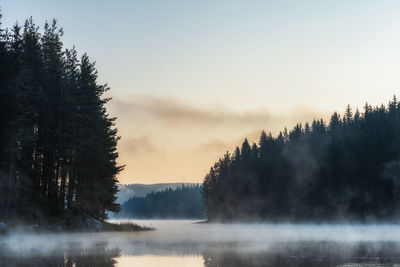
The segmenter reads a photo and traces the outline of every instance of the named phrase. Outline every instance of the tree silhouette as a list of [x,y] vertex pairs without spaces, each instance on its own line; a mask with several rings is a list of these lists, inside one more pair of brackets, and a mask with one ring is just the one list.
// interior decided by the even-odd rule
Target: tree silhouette
[[144,197],[133,197],[123,204],[122,205],[121,211],[117,216],[124,218],[169,218],[200,219],[204,218],[204,209],[201,194],[202,187],[198,185],[188,186],[183,185],[173,190],[171,188],[158,192],[152,192]]
[[102,97],[108,87],[97,83],[97,72],[94,65],[85,53],[79,61],[75,48],[64,50],[62,40],[63,31],[57,25],[55,20],[44,25],[43,32],[34,23],[31,17],[21,26],[16,23],[12,29],[0,29],[0,201],[0,220],[10,220],[16,218],[37,221],[42,221],[56,218],[60,219],[80,213],[85,213],[95,218],[106,219],[106,211],[119,211],[119,205],[115,203],[117,188],[116,176],[123,168],[116,163],[117,156],[116,147],[119,138],[114,124],[115,118],[110,118],[104,105],[110,100]]
[[387,106],[382,105],[376,107],[366,104],[362,114],[357,109],[353,116],[352,108],[348,105],[342,119],[339,113],[333,112],[328,125],[321,119],[314,120],[311,124],[297,124],[290,132],[286,128],[276,138],[262,131],[259,142],[250,147],[247,138],[243,143],[241,149],[237,148],[232,156],[227,154],[214,164],[203,183],[203,197],[209,219],[224,221],[258,219],[272,221],[285,221],[289,220],[300,221],[316,220],[320,221],[343,220],[380,220],[389,221],[398,220],[400,177],[399,169],[400,163],[400,109],[395,96]]

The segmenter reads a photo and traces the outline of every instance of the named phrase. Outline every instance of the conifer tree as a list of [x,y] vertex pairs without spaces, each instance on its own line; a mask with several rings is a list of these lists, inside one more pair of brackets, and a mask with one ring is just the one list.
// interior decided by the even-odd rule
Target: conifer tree
[[102,220],[106,218],[107,211],[118,211],[120,206],[116,203],[117,181],[116,177],[123,167],[117,164],[118,153],[116,149],[118,140],[115,118],[109,117],[105,105],[109,99],[104,99],[103,94],[109,87],[97,84],[97,72],[93,64],[89,60],[85,53],[79,61],[75,48],[64,50],[61,40],[63,33],[58,27],[55,20],[44,25],[43,34],[30,17],[21,28],[17,23],[11,31],[0,29],[0,128],[0,207],[0,219],[9,219],[16,218],[38,222],[54,219],[63,219],[83,213]]
[[209,220],[221,220],[225,221],[251,219],[258,219],[272,221],[306,221],[315,220],[319,221],[346,220],[364,221],[369,220],[392,222],[400,219],[397,211],[400,207],[399,165],[400,151],[400,108],[395,97],[387,106],[383,105],[374,107],[366,103],[362,115],[357,108],[353,116],[349,105],[346,109],[342,120],[338,112],[333,113],[328,125],[321,119],[314,119],[311,125],[303,127],[299,122],[291,131],[285,130],[274,137],[262,131],[258,145],[250,146],[246,138],[243,143],[241,149],[237,147],[229,162],[220,158],[203,181],[203,195]]

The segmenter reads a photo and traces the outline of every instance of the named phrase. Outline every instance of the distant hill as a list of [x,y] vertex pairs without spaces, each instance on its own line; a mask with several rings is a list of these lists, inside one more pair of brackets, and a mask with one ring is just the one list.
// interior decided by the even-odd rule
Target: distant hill
[[117,203],[122,204],[129,200],[130,198],[135,197],[144,197],[148,194],[152,192],[159,192],[168,188],[175,189],[184,185],[185,187],[188,186],[199,185],[196,183],[159,183],[155,184],[118,184],[119,193],[118,191],[117,196],[118,198]]
[[201,193],[202,189],[202,185],[194,185],[186,186],[182,185],[174,189],[169,188],[158,192],[152,192],[143,197],[132,197],[126,202],[122,204],[121,208],[122,208],[121,212],[115,215],[115,217],[120,218],[152,219],[204,219],[205,217],[204,207]]

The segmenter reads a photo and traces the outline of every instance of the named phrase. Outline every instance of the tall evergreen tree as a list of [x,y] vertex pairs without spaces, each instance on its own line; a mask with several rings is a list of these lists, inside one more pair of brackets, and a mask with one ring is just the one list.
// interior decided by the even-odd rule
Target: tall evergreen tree
[[39,222],[51,219],[61,219],[83,213],[99,219],[106,219],[106,211],[118,211],[120,206],[116,203],[117,181],[116,177],[123,167],[117,164],[118,153],[116,149],[118,140],[115,118],[111,118],[108,114],[105,105],[109,100],[102,97],[108,86],[97,84],[97,72],[93,64],[89,60],[85,53],[79,61],[75,48],[65,51],[61,40],[63,33],[58,27],[55,20],[44,25],[43,34],[30,17],[22,27],[17,24],[10,30],[0,28],[0,98],[0,149],[0,219],[13,219],[17,218]]
[[332,114],[328,126],[321,118],[304,127],[299,123],[290,131],[286,129],[275,138],[262,131],[258,145],[250,146],[246,138],[240,150],[238,147],[227,162],[221,158],[212,168],[203,183],[203,195],[209,220],[232,220],[259,219],[273,221],[282,221],[293,220],[298,221],[313,220],[326,221],[350,219],[359,221],[372,220],[396,221],[400,219],[397,212],[400,207],[399,196],[400,122],[400,108],[395,97],[387,106],[374,107],[366,103],[362,115],[357,109],[353,116],[350,106],[346,108],[343,118],[336,112]]

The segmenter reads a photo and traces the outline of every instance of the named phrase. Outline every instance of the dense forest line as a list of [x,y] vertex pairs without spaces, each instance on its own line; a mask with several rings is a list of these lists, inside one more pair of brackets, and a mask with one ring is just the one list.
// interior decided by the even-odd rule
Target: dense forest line
[[85,214],[100,220],[106,218],[106,211],[117,211],[121,208],[115,203],[117,190],[116,176],[122,168],[116,162],[118,155],[116,148],[118,137],[113,118],[108,115],[105,104],[110,100],[101,96],[110,88],[97,82],[97,72],[94,65],[85,53],[79,60],[76,49],[64,49],[61,39],[64,32],[57,25],[55,20],[44,25],[42,32],[30,17],[23,25],[16,24],[10,29],[4,29],[0,26],[0,220],[8,221],[14,219],[21,219],[35,222],[66,218],[80,214]]
[[198,185],[195,183],[159,183],[157,184],[118,184],[117,203],[122,204],[129,200],[130,198],[135,197],[139,197],[141,198],[152,192],[158,192],[169,188],[174,189],[175,189],[182,186],[182,185],[187,186]]
[[258,144],[250,144],[247,140],[231,154],[228,152],[216,162],[204,179],[203,194],[209,220],[220,220],[224,221],[239,220],[296,221],[338,221],[343,220],[366,221],[389,221],[398,220],[400,216],[400,106],[395,97],[386,105],[373,107],[367,103],[361,113],[357,109],[354,113],[349,105],[342,116],[335,111],[327,124],[321,119],[315,120],[310,124],[298,124],[290,131],[285,130],[275,137],[262,131]]
[[159,192],[152,192],[143,197],[133,197],[131,198],[121,206],[121,212],[117,214],[118,217],[123,218],[144,218],[148,219],[152,218],[165,219],[201,219],[205,217],[203,202],[201,193],[203,188],[199,185],[187,186],[182,185],[182,186],[175,189],[168,188]]

